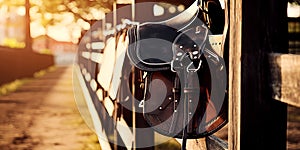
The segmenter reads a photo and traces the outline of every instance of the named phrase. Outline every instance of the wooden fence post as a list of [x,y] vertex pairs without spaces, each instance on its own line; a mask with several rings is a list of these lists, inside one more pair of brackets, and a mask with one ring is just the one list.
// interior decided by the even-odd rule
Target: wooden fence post
[[241,50],[242,18],[242,0],[230,0],[229,9],[230,7],[229,14],[230,18],[229,41],[229,114],[228,137],[228,145],[230,150],[240,150],[240,126],[241,116],[240,112],[241,104],[240,102],[241,98],[241,61]]
[[285,52],[288,50],[287,43],[287,23],[286,18],[287,1],[281,0],[276,1],[270,0],[260,1],[262,0],[244,0],[242,4],[240,0],[230,0],[230,42],[229,65],[229,98],[230,102],[229,109],[229,148],[234,150],[239,149],[286,149],[286,104],[276,101],[271,98],[271,88],[269,87],[270,77],[270,68],[268,62],[268,54],[272,52]]

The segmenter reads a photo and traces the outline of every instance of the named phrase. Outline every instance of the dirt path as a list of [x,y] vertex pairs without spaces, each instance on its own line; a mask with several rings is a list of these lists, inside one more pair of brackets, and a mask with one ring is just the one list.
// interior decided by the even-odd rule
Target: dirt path
[[[48,73],[44,76],[33,80],[24,85],[15,92],[5,96],[0,97],[0,150],[82,150],[100,150],[96,135],[86,126],[77,109],[74,99],[72,88],[72,67],[59,67],[53,72]],[[288,137],[287,145],[289,150],[298,150],[300,145],[300,109],[289,107],[289,115],[288,129],[287,133]],[[227,139],[227,126],[216,134],[223,139]]]
[[28,150],[30,149],[43,150],[53,149],[66,150],[100,149],[96,136],[85,124],[80,116],[75,103],[72,88],[72,67],[59,67],[53,72],[48,73],[43,77],[30,81],[15,92],[5,96],[0,97],[0,150]]

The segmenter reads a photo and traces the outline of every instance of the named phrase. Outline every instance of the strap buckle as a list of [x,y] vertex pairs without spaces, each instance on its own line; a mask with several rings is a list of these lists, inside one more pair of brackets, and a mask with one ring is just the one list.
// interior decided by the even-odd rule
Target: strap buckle
[[[175,70],[182,69],[186,69],[187,72],[196,72],[200,69],[202,62],[202,60],[200,58],[202,54],[202,53],[196,58],[199,59],[199,63],[197,67],[195,69],[194,64],[194,63],[189,56],[190,55],[187,53],[182,54],[184,53],[180,52],[176,54],[176,58],[172,60],[170,64],[171,66],[171,71],[174,72],[178,72]],[[186,61],[186,59],[189,59],[189,64],[185,63],[184,65],[184,61]]]
[[196,72],[200,69],[202,62],[201,58],[200,60],[197,68],[192,68],[192,67],[194,63],[192,62],[187,66],[186,71],[189,72]]

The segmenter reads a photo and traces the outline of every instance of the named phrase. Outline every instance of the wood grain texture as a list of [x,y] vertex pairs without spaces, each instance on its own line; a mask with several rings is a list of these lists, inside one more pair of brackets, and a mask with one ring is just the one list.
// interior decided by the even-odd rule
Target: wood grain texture
[[229,111],[229,116],[228,145],[230,150],[240,150],[240,133],[241,115],[240,111],[241,107],[241,79],[241,47],[242,21],[242,1],[238,0],[231,0],[229,6],[230,4],[230,22],[229,53]]
[[271,80],[270,85],[272,89],[272,98],[273,98],[282,102],[295,106],[300,107],[300,55],[284,54],[275,53],[269,55],[270,70],[271,76]]
[[241,107],[240,142],[240,149],[286,149],[286,121],[287,113],[286,104],[274,100],[271,96],[271,91],[269,87],[270,77],[270,70],[268,54],[273,52],[280,52],[288,48],[287,45],[287,22],[286,15],[287,3],[283,0],[273,1],[275,0],[243,0],[242,13],[242,33],[241,74]]
[[[205,138],[201,138],[199,139],[187,139],[186,150],[207,150]],[[180,143],[182,143],[182,139],[175,139]]]
[[[187,139],[187,141],[186,150],[228,150],[228,144],[226,142],[219,138],[213,135],[211,135],[205,138],[195,139]],[[176,140],[180,143],[182,143],[182,139],[177,139],[176,137]]]

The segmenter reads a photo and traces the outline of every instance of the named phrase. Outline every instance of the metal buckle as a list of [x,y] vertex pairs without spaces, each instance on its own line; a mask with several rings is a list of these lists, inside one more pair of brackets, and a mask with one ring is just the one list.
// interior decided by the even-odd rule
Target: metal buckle
[[[193,62],[191,61],[189,65],[186,67],[186,71],[189,72],[196,72],[200,69],[202,62],[202,60],[200,58],[202,54],[201,52],[198,57],[199,59],[199,63],[197,67],[198,68],[192,68]],[[171,66],[170,68],[172,72],[177,72],[175,69],[174,65],[174,61],[181,61],[181,59],[180,60],[177,56],[177,58],[174,59],[176,60],[173,59],[170,64]],[[187,53],[179,56],[181,56],[181,58],[184,57],[183,55],[188,55]]]
[[189,72],[196,72],[200,69],[202,62],[202,61],[200,58],[199,64],[197,68],[191,68],[192,64],[194,63],[192,62],[187,66],[186,71]]

